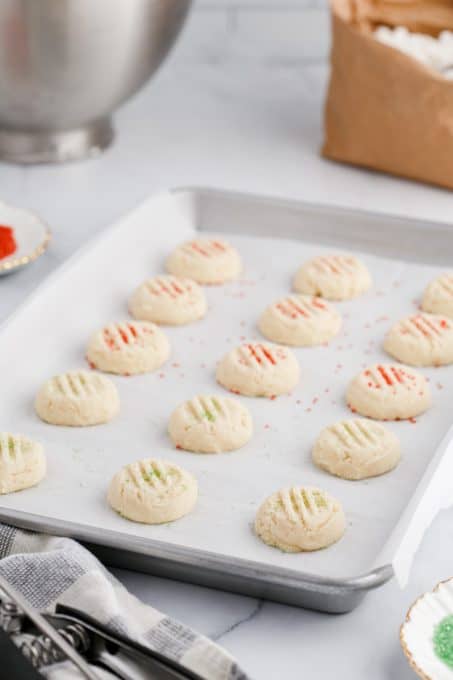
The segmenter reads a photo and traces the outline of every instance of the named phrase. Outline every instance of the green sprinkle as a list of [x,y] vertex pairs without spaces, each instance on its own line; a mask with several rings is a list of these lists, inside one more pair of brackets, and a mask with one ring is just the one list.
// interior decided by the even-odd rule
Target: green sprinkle
[[314,492],[314,497],[316,505],[319,508],[326,508],[327,504],[325,499],[322,494],[317,493],[319,492]]
[[444,618],[436,627],[434,631],[433,641],[435,654],[442,662],[450,668],[453,668],[453,614]]
[[214,422],[216,418],[215,417],[211,412],[206,410],[206,411],[203,412],[203,417],[207,418],[210,422]]
[[165,477],[160,471],[156,469],[151,468],[147,471],[142,472],[142,478],[147,482],[151,482],[151,479],[153,476],[159,479],[164,479]]

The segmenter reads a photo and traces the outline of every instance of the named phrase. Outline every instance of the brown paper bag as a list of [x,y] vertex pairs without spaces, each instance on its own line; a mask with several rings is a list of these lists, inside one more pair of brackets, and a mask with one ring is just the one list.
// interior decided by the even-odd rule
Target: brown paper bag
[[331,57],[331,77],[325,108],[325,140],[322,152],[326,157],[406,177],[453,188],[453,82],[401,52],[374,39],[372,32],[378,25],[403,25],[411,30],[436,35],[443,29],[453,30],[453,2],[449,0],[331,0],[333,37]]

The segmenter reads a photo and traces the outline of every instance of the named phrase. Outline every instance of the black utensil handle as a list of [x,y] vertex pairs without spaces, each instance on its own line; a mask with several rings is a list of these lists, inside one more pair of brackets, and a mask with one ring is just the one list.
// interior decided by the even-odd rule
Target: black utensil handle
[[42,680],[42,676],[37,672],[31,664],[22,654],[18,648],[5,632],[0,629],[0,650],[1,670],[0,677],[10,680]]

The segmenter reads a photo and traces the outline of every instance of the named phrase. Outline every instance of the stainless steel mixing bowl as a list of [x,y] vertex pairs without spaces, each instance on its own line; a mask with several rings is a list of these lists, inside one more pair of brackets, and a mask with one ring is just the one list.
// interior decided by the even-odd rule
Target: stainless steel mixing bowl
[[192,0],[0,0],[0,159],[23,163],[66,161],[91,155],[108,146],[113,138],[111,113],[147,81],[162,61],[179,33]]

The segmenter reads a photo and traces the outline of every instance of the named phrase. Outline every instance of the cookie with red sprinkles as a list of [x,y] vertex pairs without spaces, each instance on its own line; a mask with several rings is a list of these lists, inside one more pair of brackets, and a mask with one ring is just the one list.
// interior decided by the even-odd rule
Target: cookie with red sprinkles
[[241,345],[228,352],[218,364],[216,375],[218,383],[234,393],[250,396],[257,396],[273,398],[279,395],[289,393],[298,383],[300,370],[298,362],[292,351],[285,347],[268,343],[254,343],[250,342]]
[[377,364],[370,366],[357,375],[351,382],[347,390],[346,399],[349,406],[353,413],[380,420],[395,420],[412,418],[421,414],[430,408],[432,403],[431,392],[427,381],[423,375],[413,369],[403,365],[387,364]]

